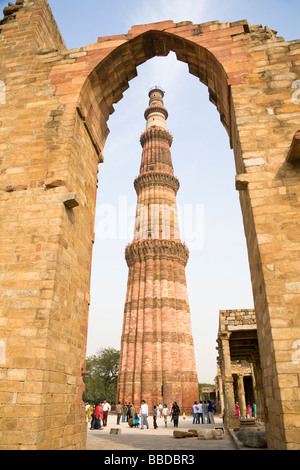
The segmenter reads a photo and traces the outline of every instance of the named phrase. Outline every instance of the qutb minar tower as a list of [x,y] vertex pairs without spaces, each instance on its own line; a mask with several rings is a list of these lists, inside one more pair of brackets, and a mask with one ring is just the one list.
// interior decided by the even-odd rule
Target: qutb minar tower
[[170,149],[173,139],[166,127],[167,111],[163,104],[164,93],[158,86],[149,91],[149,107],[145,110],[146,128],[139,139],[143,149],[139,176],[135,180],[134,185],[138,196],[134,240],[126,248],[125,256],[129,270],[122,336],[117,398],[122,404],[133,403],[137,408],[143,399],[153,410],[153,405],[166,403],[169,407],[176,400],[182,411],[191,412],[194,401],[199,399],[198,384],[186,282],[185,269],[189,254],[187,247],[180,241],[176,201],[176,196],[180,183],[174,175]]

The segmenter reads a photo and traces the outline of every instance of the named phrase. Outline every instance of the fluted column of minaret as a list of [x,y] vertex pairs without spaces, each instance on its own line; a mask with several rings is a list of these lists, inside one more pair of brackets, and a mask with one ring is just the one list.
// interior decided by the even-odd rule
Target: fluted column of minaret
[[140,172],[134,183],[138,198],[134,239],[126,248],[125,256],[129,269],[127,292],[125,305],[118,384],[118,399],[123,402],[131,402],[138,405],[143,398],[151,406],[163,401],[170,405],[176,400],[183,408],[190,408],[194,401],[198,399],[198,386],[185,273],[185,267],[189,256],[187,247],[180,240],[177,212],[176,199],[179,183],[174,175],[170,148],[173,138],[166,128],[168,113],[163,104],[163,92],[156,88],[149,92],[150,101],[145,113],[147,124],[140,140],[143,149]]

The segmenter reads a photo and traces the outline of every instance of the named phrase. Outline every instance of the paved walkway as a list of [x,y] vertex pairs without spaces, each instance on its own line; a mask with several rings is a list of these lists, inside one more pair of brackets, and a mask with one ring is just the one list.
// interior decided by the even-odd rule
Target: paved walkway
[[[101,430],[87,430],[87,450],[125,450],[129,451],[146,450],[153,450],[157,451],[170,450],[182,451],[187,450],[237,450],[229,431],[225,431],[225,437],[220,440],[201,440],[197,438],[174,439],[173,435],[174,427],[173,423],[169,419],[167,429],[164,425],[163,418],[158,418],[158,430],[153,428],[152,416],[148,420],[150,429],[130,428],[127,423],[121,423],[118,427],[116,424],[116,415],[109,415],[108,420],[108,426]],[[221,419],[215,418],[216,424],[206,424],[200,425],[192,424],[192,417],[187,417],[185,420],[180,416],[178,430],[183,430],[205,428],[211,428],[223,426]],[[117,429],[121,428],[121,435],[110,434],[111,428]]]

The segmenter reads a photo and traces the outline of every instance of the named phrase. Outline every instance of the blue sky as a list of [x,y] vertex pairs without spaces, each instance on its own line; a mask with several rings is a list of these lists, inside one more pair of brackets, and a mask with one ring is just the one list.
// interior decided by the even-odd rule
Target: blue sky
[[[165,91],[165,106],[169,112],[167,126],[175,139],[171,149],[175,175],[179,178],[181,186],[177,198],[178,208],[187,214],[187,208],[191,209],[190,229],[199,228],[200,246],[194,246],[189,232],[180,234],[191,249],[186,272],[197,367],[199,381],[212,383],[216,374],[216,345],[219,309],[253,308],[253,303],[247,252],[238,194],[235,188],[235,172],[234,159],[226,132],[221,124],[217,110],[209,101],[207,88],[195,77],[188,73],[187,65],[176,60],[172,52],[168,57],[155,58],[138,67],[138,76],[130,82],[130,87],[124,94],[124,98],[114,106],[115,110],[108,123],[110,134],[104,149],[104,164],[100,165],[96,223],[96,239],[94,247],[91,289],[91,299],[87,355],[93,354],[102,347],[120,348],[120,343],[128,270],[124,257],[125,246],[132,240],[133,230],[129,227],[124,234],[124,225],[116,224],[116,237],[104,241],[103,216],[107,208],[114,209],[118,217],[124,217],[124,207],[130,208],[132,224],[135,210],[136,195],[133,185],[134,178],[138,175],[142,150],[138,140],[145,128],[144,111],[148,104],[148,91],[154,85],[160,85]],[[236,0],[113,0],[109,2],[101,0],[50,0],[49,4],[68,48],[80,47],[97,41],[97,37],[125,33],[134,25],[166,20],[189,21],[198,24],[210,21],[230,22],[247,19],[249,24],[267,25],[287,40],[299,39],[300,0],[256,0],[244,2]],[[0,8],[6,6],[8,2],[0,0]],[[196,207],[201,215],[196,220]]]

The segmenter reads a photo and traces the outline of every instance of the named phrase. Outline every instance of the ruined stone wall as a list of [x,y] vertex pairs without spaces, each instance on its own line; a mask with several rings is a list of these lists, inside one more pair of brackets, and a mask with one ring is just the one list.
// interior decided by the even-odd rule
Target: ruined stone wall
[[297,364],[293,362],[293,349],[299,335],[299,242],[299,204],[300,200],[299,187],[299,168],[286,164],[285,160],[294,134],[298,127],[300,113],[299,104],[294,98],[295,81],[299,75],[299,41],[289,43],[278,41],[272,41],[272,34],[263,42],[255,30],[250,50],[255,63],[255,73],[249,76],[245,89],[233,90],[233,96],[237,92],[235,109],[238,117],[240,143],[244,149],[243,155],[245,174],[237,177],[237,184],[242,180],[248,185],[240,191],[240,198],[247,242],[257,321],[257,327],[263,376],[264,391],[266,399],[266,418],[269,435],[269,446],[285,446],[280,437],[276,444],[279,428],[285,435],[285,439],[293,443],[289,448],[298,448],[299,436],[299,427],[297,406],[292,397],[296,397],[299,386],[299,375],[297,371]]
[[235,310],[221,310],[219,313],[219,332],[221,333],[226,331],[230,331],[232,328],[236,329],[241,328],[239,329],[248,328],[250,324],[252,326],[256,325],[256,317],[254,309],[237,309]]
[[[0,365],[1,389],[0,449],[28,449],[83,448],[85,440],[85,413],[81,399],[83,388],[81,376],[85,363],[89,291],[98,159],[79,114],[68,111],[67,106],[60,105],[49,80],[49,73],[55,61],[63,59],[65,50],[49,8],[45,2],[35,2],[40,8],[37,12],[29,1],[15,16],[1,26],[0,40],[2,65],[1,76],[6,88],[6,104],[1,106],[0,142],[1,154],[0,192],[1,202],[1,312],[0,337],[5,345],[5,352]],[[72,208],[79,200],[79,206]]]

